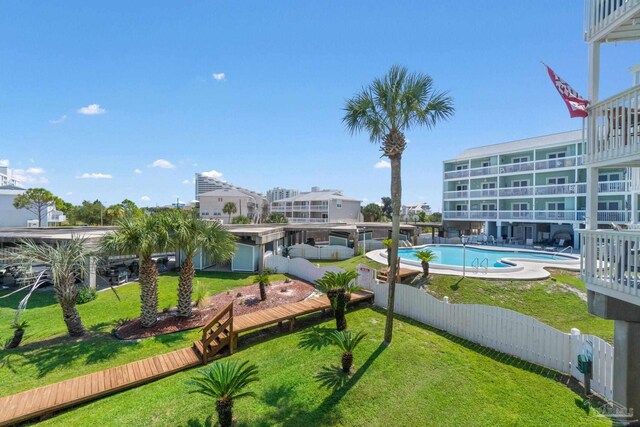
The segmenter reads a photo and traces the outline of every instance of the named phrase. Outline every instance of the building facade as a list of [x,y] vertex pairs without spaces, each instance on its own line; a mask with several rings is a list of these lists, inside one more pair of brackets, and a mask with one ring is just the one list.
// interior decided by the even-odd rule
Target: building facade
[[[254,222],[258,222],[263,216],[263,206],[266,206],[266,201],[262,198],[256,197],[239,190],[233,189],[219,189],[199,194],[199,211],[200,217],[204,219],[219,220],[224,223],[231,223],[234,217],[243,216],[249,217]],[[233,203],[236,208],[236,212],[229,214],[223,212],[224,206],[228,203]]]
[[[25,192],[25,189],[14,185],[2,185],[0,188],[0,227],[37,227],[39,223],[37,214],[27,209],[16,209],[13,205],[15,197]],[[55,206],[48,206],[42,210],[42,218],[40,222],[41,226],[45,227],[54,225],[58,225],[66,220],[64,213],[55,209]]]
[[[448,235],[453,236],[465,233],[482,232],[495,237],[497,241],[528,243],[579,245],[578,230],[583,227],[587,217],[587,169],[583,163],[584,145],[582,130],[485,146],[466,150],[456,158],[444,162],[443,209],[443,218]],[[597,222],[601,224],[628,224],[637,213],[637,204],[632,203],[630,170],[623,166],[617,167],[613,166],[601,169],[597,175],[598,199]]]
[[276,187],[267,191],[266,197],[268,202],[270,203],[274,201],[292,197],[299,195],[301,191],[294,189],[288,189]]
[[[634,74],[632,85],[627,89],[603,99],[600,95],[600,81],[617,77],[600,73],[613,71],[601,68],[600,52],[603,47],[611,50],[614,43],[640,41],[640,0],[585,0],[585,38],[589,48],[588,82],[588,98],[590,102],[586,122],[587,139],[584,160],[587,178],[586,217],[586,229],[580,232],[582,265],[582,277],[586,284],[588,309],[593,314],[606,319],[614,320],[614,336],[613,399],[617,405],[634,411],[636,420],[640,411],[640,365],[637,357],[640,346],[640,232],[637,210],[640,178],[637,172],[640,167],[640,88],[637,68],[631,70]],[[630,219],[629,230],[609,229],[593,219],[597,217],[601,207],[598,178],[603,171],[612,168],[632,168],[631,199],[633,214]]]
[[9,166],[0,166],[0,186],[9,186],[7,185],[19,186],[19,183],[17,179],[13,177],[12,171],[7,167]]
[[344,196],[339,191],[313,191],[308,193],[304,193],[296,196],[275,201],[270,204],[270,211],[282,213],[290,223],[318,223],[341,222],[353,223],[360,219],[360,211],[361,201],[349,198]]

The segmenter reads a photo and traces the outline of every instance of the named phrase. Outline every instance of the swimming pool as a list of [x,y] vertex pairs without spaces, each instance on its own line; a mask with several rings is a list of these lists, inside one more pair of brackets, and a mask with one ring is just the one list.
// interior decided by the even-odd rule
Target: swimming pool
[[[477,267],[479,263],[482,263],[482,267],[497,268],[502,268],[513,267],[515,263],[504,260],[518,260],[547,262],[551,264],[561,261],[578,261],[577,257],[561,254],[557,254],[524,250],[516,250],[492,249],[467,246],[465,264],[468,267]],[[428,245],[424,246],[411,248],[399,248],[399,252],[398,256],[403,260],[413,264],[419,264],[420,260],[415,255],[416,252],[426,249],[433,251],[437,258],[431,265],[438,265],[458,267],[463,267],[463,246],[459,245]]]

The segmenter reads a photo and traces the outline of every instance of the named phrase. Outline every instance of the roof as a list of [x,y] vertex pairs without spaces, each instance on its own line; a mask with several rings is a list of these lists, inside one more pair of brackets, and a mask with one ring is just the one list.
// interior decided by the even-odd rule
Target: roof
[[258,197],[240,190],[234,189],[219,189],[203,193],[201,193],[198,197],[208,196],[209,197],[247,197],[251,198]]
[[466,149],[455,158],[447,161],[464,160],[474,158],[487,157],[499,154],[505,154],[511,152],[525,151],[538,148],[550,147],[572,143],[580,142],[583,138],[582,130],[575,130],[566,132],[506,142],[488,145]]
[[287,202],[304,201],[321,201],[338,200],[360,202],[362,201],[344,196],[338,192],[326,191],[321,191],[319,192],[311,192],[297,195],[292,197],[280,199],[271,203]]
[[15,185],[9,184],[10,185],[6,185],[0,186],[0,190],[10,190],[25,191],[25,189],[21,187]]

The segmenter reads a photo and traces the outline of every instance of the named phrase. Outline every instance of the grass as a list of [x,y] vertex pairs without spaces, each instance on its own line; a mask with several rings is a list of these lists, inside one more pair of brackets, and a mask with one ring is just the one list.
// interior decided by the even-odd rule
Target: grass
[[[119,301],[111,290],[100,291],[96,300],[77,306],[83,321],[90,332],[89,336],[80,340],[72,340],[66,337],[66,329],[59,306],[51,292],[38,292],[33,294],[29,301],[28,308],[20,318],[29,322],[23,343],[18,349],[0,351],[0,396],[6,395],[104,369],[188,346],[199,336],[199,329],[160,336],[136,342],[124,342],[112,337],[111,331],[119,319],[139,317],[140,304],[139,289],[137,282],[117,288]],[[253,275],[239,273],[221,273],[199,272],[195,280],[205,286],[208,294],[215,294],[231,289],[252,284]],[[0,300],[0,346],[14,334],[10,327],[18,302],[25,294],[21,293]],[[159,276],[159,309],[175,306],[177,302],[177,273]],[[274,280],[282,280],[285,275],[273,275]]]
[[589,314],[586,301],[582,300],[575,291],[586,293],[585,285],[575,273],[559,270],[551,270],[551,278],[537,281],[502,281],[467,278],[462,279],[455,276],[431,275],[427,291],[438,298],[449,297],[451,303],[482,304],[504,307],[533,317],[564,332],[569,332],[571,328],[576,327],[583,333],[595,335],[613,344],[614,322]]
[[[559,381],[558,374],[486,349],[405,319],[396,319],[393,345],[386,347],[381,344],[384,326],[384,312],[372,309],[361,309],[347,313],[350,328],[368,333],[354,354],[356,371],[350,378],[339,373],[340,352],[323,339],[334,324],[330,321],[286,335],[279,333],[259,342],[246,337],[240,339],[240,350],[232,359],[248,360],[258,365],[260,381],[249,386],[257,396],[236,401],[234,407],[237,426],[310,426],[465,425],[484,426],[507,425],[612,425],[609,421],[584,410],[579,396]],[[42,422],[43,426],[86,425],[206,426],[215,424],[214,403],[202,395],[186,394],[190,387],[184,384],[197,373],[191,370],[81,406]]]

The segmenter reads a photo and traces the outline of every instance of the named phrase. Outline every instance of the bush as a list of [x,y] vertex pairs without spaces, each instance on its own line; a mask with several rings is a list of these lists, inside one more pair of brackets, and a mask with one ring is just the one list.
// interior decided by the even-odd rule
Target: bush
[[193,289],[193,294],[192,298],[194,303],[197,307],[202,308],[206,305],[206,301],[208,296],[206,286],[200,282],[196,282],[196,283]]
[[81,286],[77,296],[76,298],[76,302],[78,305],[87,303],[96,299],[97,297],[97,293],[95,289],[92,289],[86,286]]

